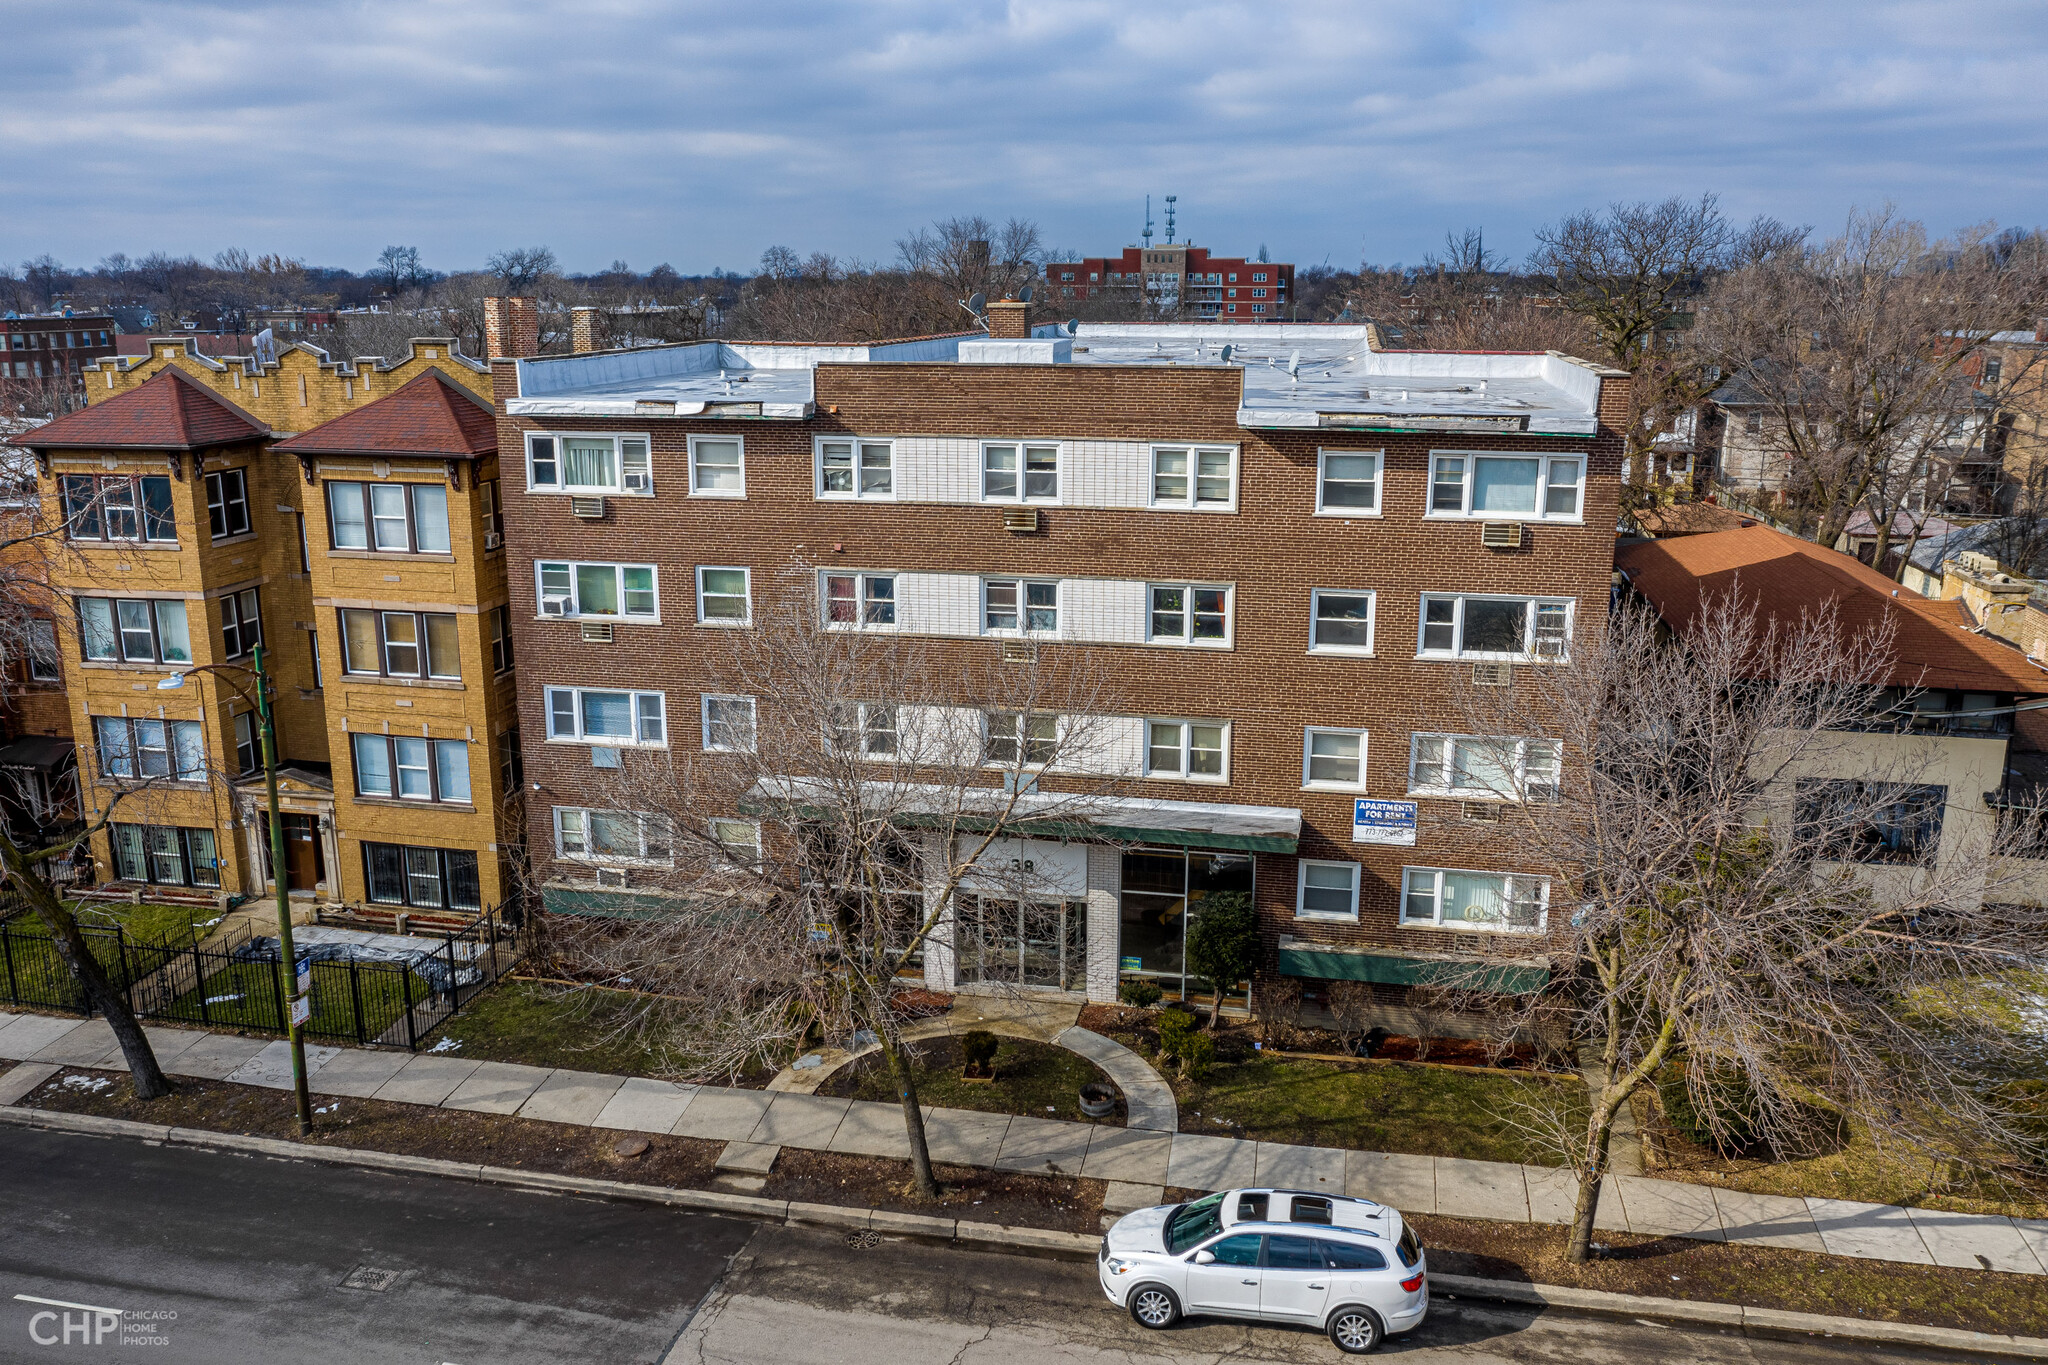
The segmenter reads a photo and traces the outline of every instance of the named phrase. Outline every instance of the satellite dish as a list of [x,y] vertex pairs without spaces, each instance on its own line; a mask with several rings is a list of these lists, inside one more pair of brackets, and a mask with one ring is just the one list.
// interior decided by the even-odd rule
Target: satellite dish
[[1070,318],[1064,325],[1064,330],[1069,337],[1076,335],[1078,331],[1078,319]]
[[976,292],[970,298],[965,305],[969,311],[979,315],[984,311],[986,304],[986,295],[981,292]]
[[1291,379],[1298,382],[1301,359],[1301,352],[1297,349],[1290,354],[1287,369]]
[[1017,295],[1017,301],[1023,303],[1028,304],[1032,301],[1034,294],[1032,287],[1027,285],[1020,290]]
[[1225,343],[1220,350],[1220,358],[1223,363],[1229,363],[1232,357],[1234,348],[1231,344]]

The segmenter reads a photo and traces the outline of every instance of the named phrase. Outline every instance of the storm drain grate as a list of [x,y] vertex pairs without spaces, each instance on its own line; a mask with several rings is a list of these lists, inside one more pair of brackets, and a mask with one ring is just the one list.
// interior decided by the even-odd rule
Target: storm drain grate
[[350,1272],[341,1283],[342,1287],[373,1292],[386,1292],[399,1282],[403,1272],[399,1270],[377,1268],[360,1264]]
[[882,1244],[883,1238],[876,1232],[865,1228],[847,1233],[845,1239],[846,1245],[850,1248],[860,1250],[874,1249]]

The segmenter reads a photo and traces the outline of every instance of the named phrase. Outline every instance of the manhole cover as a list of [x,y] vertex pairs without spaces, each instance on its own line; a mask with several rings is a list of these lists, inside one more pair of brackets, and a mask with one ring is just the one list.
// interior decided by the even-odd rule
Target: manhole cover
[[392,1288],[402,1276],[403,1271],[359,1265],[348,1274],[341,1283],[342,1287],[373,1292],[385,1292]]
[[847,1246],[853,1249],[866,1250],[875,1248],[881,1245],[883,1240],[880,1235],[871,1230],[863,1229],[847,1233],[845,1239]]

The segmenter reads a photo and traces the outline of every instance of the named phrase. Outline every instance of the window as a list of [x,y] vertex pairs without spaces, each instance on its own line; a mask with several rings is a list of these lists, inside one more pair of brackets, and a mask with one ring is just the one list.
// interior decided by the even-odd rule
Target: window
[[1146,775],[1197,781],[1226,782],[1227,725],[1217,722],[1170,720],[1147,721]]
[[761,860],[761,831],[758,823],[746,820],[714,818],[707,823],[708,833],[726,861],[740,867],[759,867]]
[[653,494],[649,438],[645,435],[528,433],[527,441],[528,490],[587,494]]
[[215,540],[246,533],[251,529],[244,469],[236,468],[206,474],[204,480],[207,499],[210,537]]
[[171,479],[164,475],[128,476],[65,475],[60,478],[60,490],[70,538],[77,540],[176,542],[176,533],[171,498]]
[[866,498],[884,499],[893,497],[893,447],[890,442],[826,438],[818,442],[817,494],[821,499]]
[[713,567],[698,567],[697,572],[697,615],[700,623],[719,625],[745,625],[750,623],[750,574],[747,568]]
[[1383,1253],[1377,1248],[1344,1242],[1318,1239],[1318,1246],[1330,1269],[1342,1271],[1372,1271],[1387,1269],[1387,1263]]
[[608,744],[665,746],[665,693],[547,687],[548,738]]
[[485,539],[484,548],[488,551],[501,547],[503,538],[502,499],[501,481],[496,479],[478,481],[477,486],[479,518]]
[[206,751],[200,722],[124,717],[95,717],[93,722],[102,776],[120,778],[167,778],[188,783],[206,780]]
[[262,643],[258,588],[249,588],[221,599],[224,657],[231,659],[247,655]]
[[897,620],[895,595],[896,581],[894,574],[870,574],[825,575],[825,618],[828,626],[846,628],[895,626]]
[[1367,655],[1372,653],[1376,594],[1370,591],[1317,590],[1311,591],[1312,615],[1311,651]]
[[1380,473],[1382,456],[1380,452],[1357,452],[1323,451],[1319,453],[1319,470],[1316,514],[1331,516],[1371,516],[1380,513]]
[[1429,868],[1409,868],[1404,871],[1402,924],[1467,929],[1502,930],[1539,930],[1544,926],[1549,886],[1547,878]]
[[1367,731],[1312,728],[1305,730],[1303,773],[1303,786],[1357,789],[1364,787]]
[[2002,358],[1992,357],[1984,359],[1982,367],[1981,384],[1985,386],[1996,386],[2000,381],[2002,374]]
[[1802,780],[1797,783],[1798,817],[1801,837],[1816,841],[1828,860],[1867,863],[1922,863],[1932,858],[1939,843],[1948,789],[1943,785],[1850,780]]
[[1745,433],[1752,435],[1761,434],[1763,427],[1763,416],[1761,412],[1751,411],[1744,415],[1743,423]]
[[356,550],[386,553],[447,553],[451,550],[446,487],[440,484],[369,483],[334,480],[326,484],[332,547],[338,550]]
[[217,849],[212,829],[113,824],[109,830],[116,876],[121,880],[185,886],[219,887],[220,882]]
[[1059,627],[1058,586],[1057,581],[1037,581],[1006,579],[984,581],[984,629],[989,634],[1057,635]]
[[1052,715],[1009,713],[988,713],[984,719],[984,760],[990,764],[1038,766],[1050,762],[1057,750],[1058,736],[1057,717]]
[[508,794],[520,791],[523,786],[523,758],[519,731],[516,726],[499,733],[497,747],[499,771],[502,790]]
[[1268,277],[1267,272],[1253,272],[1250,277],[1254,283],[1263,283],[1267,281]]
[[457,619],[453,613],[420,613],[340,608],[345,671],[353,674],[457,680],[461,679]]
[[468,743],[460,740],[433,740],[424,737],[357,733],[350,736],[357,795],[400,800],[468,804],[471,800]]
[[755,701],[752,697],[705,695],[702,699],[702,737],[704,750],[716,752],[753,752],[755,748]]
[[613,861],[667,863],[673,859],[672,825],[666,816],[650,813],[557,807],[553,808],[557,849],[560,856],[589,861]]
[[1556,800],[1559,779],[1560,747],[1556,741],[1510,737],[1486,737],[1418,733],[1413,736],[1409,785],[1411,792],[1427,794],[1439,793],[1466,798],[1539,801]]
[[863,704],[845,703],[834,707],[828,719],[826,739],[829,746],[842,753],[856,752],[869,757],[892,757],[900,750],[900,725],[897,706],[887,704]]
[[482,908],[477,856],[473,851],[364,842],[363,847],[369,898],[373,902],[431,909],[445,908],[475,911]]
[[1056,501],[1059,494],[1059,446],[1055,444],[1038,444],[1004,442],[982,444],[982,496],[985,501]]
[[494,674],[501,675],[511,670],[514,662],[510,606],[500,605],[489,610],[486,616],[489,633],[491,660]]
[[233,725],[237,770],[237,774],[250,774],[261,768],[261,755],[258,717],[255,712],[245,711],[234,714]]
[[180,600],[79,598],[83,657],[89,660],[118,660],[132,662],[191,663],[186,603]]
[[1230,639],[1229,613],[1231,589],[1225,586],[1175,584],[1150,586],[1149,638],[1155,642],[1227,647]]
[[658,621],[657,567],[650,564],[620,564],[541,561],[536,564],[540,610],[542,616],[603,616]]
[[323,687],[322,664],[317,631],[307,631],[306,635],[310,658],[310,670],[314,688],[319,689]]
[[738,437],[690,437],[691,496],[722,497],[745,497],[743,444]]
[[33,619],[28,622],[26,648],[28,677],[32,682],[61,682],[61,670],[54,622],[43,619]]
[[1425,595],[1422,601],[1422,619],[1418,656],[1518,660],[1567,658],[1571,627],[1571,601],[1444,595]]
[[1159,507],[1227,511],[1234,506],[1235,448],[1155,447],[1152,452],[1152,506]]
[[1461,516],[1497,518],[1577,520],[1580,515],[1584,462],[1581,456],[1498,456],[1434,455],[1428,515],[1440,517]]
[[1352,862],[1332,862],[1303,859],[1298,861],[1297,917],[1303,919],[1357,920],[1358,900],[1360,865]]

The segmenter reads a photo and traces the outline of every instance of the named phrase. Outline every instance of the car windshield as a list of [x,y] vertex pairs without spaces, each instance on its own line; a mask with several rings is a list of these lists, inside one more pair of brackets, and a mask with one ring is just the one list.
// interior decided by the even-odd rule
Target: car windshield
[[1182,1207],[1169,1218],[1165,1230],[1165,1243],[1169,1253],[1177,1255],[1219,1231],[1221,1227],[1220,1211],[1225,1196],[1220,1193],[1211,1195]]

